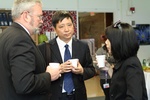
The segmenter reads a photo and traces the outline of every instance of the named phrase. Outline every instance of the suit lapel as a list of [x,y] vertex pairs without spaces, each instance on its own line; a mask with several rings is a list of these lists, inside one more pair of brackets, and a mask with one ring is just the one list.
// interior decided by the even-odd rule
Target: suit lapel
[[80,55],[77,55],[78,52],[76,51],[81,51],[77,49],[79,49],[78,45],[79,47],[78,42],[77,40],[73,38],[72,45],[72,58],[78,58],[76,57]]
[[52,53],[55,59],[57,59],[58,62],[62,63],[63,62],[61,56],[58,46],[57,41],[56,43],[56,38],[50,42],[51,53]]
[[[54,58],[55,58],[60,62],[62,63],[63,62],[61,56],[58,46],[57,41],[56,43],[56,38],[54,39],[50,42],[51,51],[54,56]],[[73,38],[72,45],[72,58],[77,58],[78,55],[79,57],[78,52],[75,51],[81,51],[77,49],[80,49],[78,44],[78,40]]]
[[15,22],[11,25],[14,27],[16,27],[22,30],[23,31],[25,31],[21,33],[24,34],[26,34],[31,40],[35,46],[36,46],[36,45],[32,38],[31,37],[23,27],[19,24]]

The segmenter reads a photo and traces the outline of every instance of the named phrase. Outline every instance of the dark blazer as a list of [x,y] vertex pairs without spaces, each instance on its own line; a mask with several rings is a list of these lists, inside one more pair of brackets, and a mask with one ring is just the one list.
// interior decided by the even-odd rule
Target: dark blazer
[[50,75],[49,73],[45,73],[46,65],[42,55],[38,49],[37,48],[34,42],[27,32],[20,25],[16,23],[13,23],[9,28],[5,29],[3,33],[0,36],[0,100],[48,100],[49,95],[48,93],[50,90],[50,86],[51,82]]
[[[84,80],[91,78],[95,75],[95,70],[93,66],[93,62],[91,57],[88,45],[86,43],[79,41],[81,40],[73,39],[72,44],[72,58],[78,58],[79,60],[79,61],[84,69],[84,73],[83,75],[79,75],[73,74],[73,80],[75,87],[75,100],[87,100],[86,88],[84,82]],[[62,76],[57,80],[52,82],[51,85],[51,90],[52,96],[50,100],[59,100],[59,99],[61,96],[62,92],[63,78],[63,73]],[[60,64],[63,63],[60,52],[58,46],[57,41],[56,43],[56,38],[50,41],[51,57],[51,62],[59,62]]]
[[115,65],[113,75],[111,80],[110,95],[110,100],[148,100],[147,95],[146,89],[145,80],[143,72],[140,61],[139,60],[136,56],[134,56],[129,58],[124,61],[120,62]]

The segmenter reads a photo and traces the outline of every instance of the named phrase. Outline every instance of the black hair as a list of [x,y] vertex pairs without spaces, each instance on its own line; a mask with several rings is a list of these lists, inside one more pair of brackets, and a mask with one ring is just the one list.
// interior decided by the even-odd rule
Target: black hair
[[64,18],[70,18],[73,24],[73,20],[72,16],[68,13],[70,12],[62,11],[56,11],[52,17],[52,23],[55,28],[56,28],[56,24],[60,22],[59,21],[61,22]]
[[119,27],[118,27],[114,24],[106,28],[105,32],[107,37],[111,44],[111,51],[113,56],[115,60],[119,61],[124,60],[132,56],[138,55],[137,54],[137,52],[139,48],[139,46],[136,33],[135,32],[131,25],[130,25],[127,23],[120,23]]

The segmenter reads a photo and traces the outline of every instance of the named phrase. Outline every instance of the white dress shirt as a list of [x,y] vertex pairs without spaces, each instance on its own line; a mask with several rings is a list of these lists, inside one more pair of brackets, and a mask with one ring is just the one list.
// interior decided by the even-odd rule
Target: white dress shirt
[[[68,44],[68,47],[71,55],[72,57],[72,39],[67,43],[66,43],[63,41],[58,37],[56,39],[59,49],[62,59],[63,63],[64,61],[64,55],[65,49],[65,45]],[[62,93],[66,92],[64,88],[64,81],[63,84]]]

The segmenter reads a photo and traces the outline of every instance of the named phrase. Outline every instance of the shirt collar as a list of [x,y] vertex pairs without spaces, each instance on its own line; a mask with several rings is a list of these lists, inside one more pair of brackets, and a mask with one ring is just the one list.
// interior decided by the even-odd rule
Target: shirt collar
[[65,48],[63,47],[67,44],[69,45],[69,48],[73,47],[72,46],[72,37],[71,40],[67,43],[63,42],[65,41],[63,41],[58,37],[57,36],[56,40],[60,48]]

